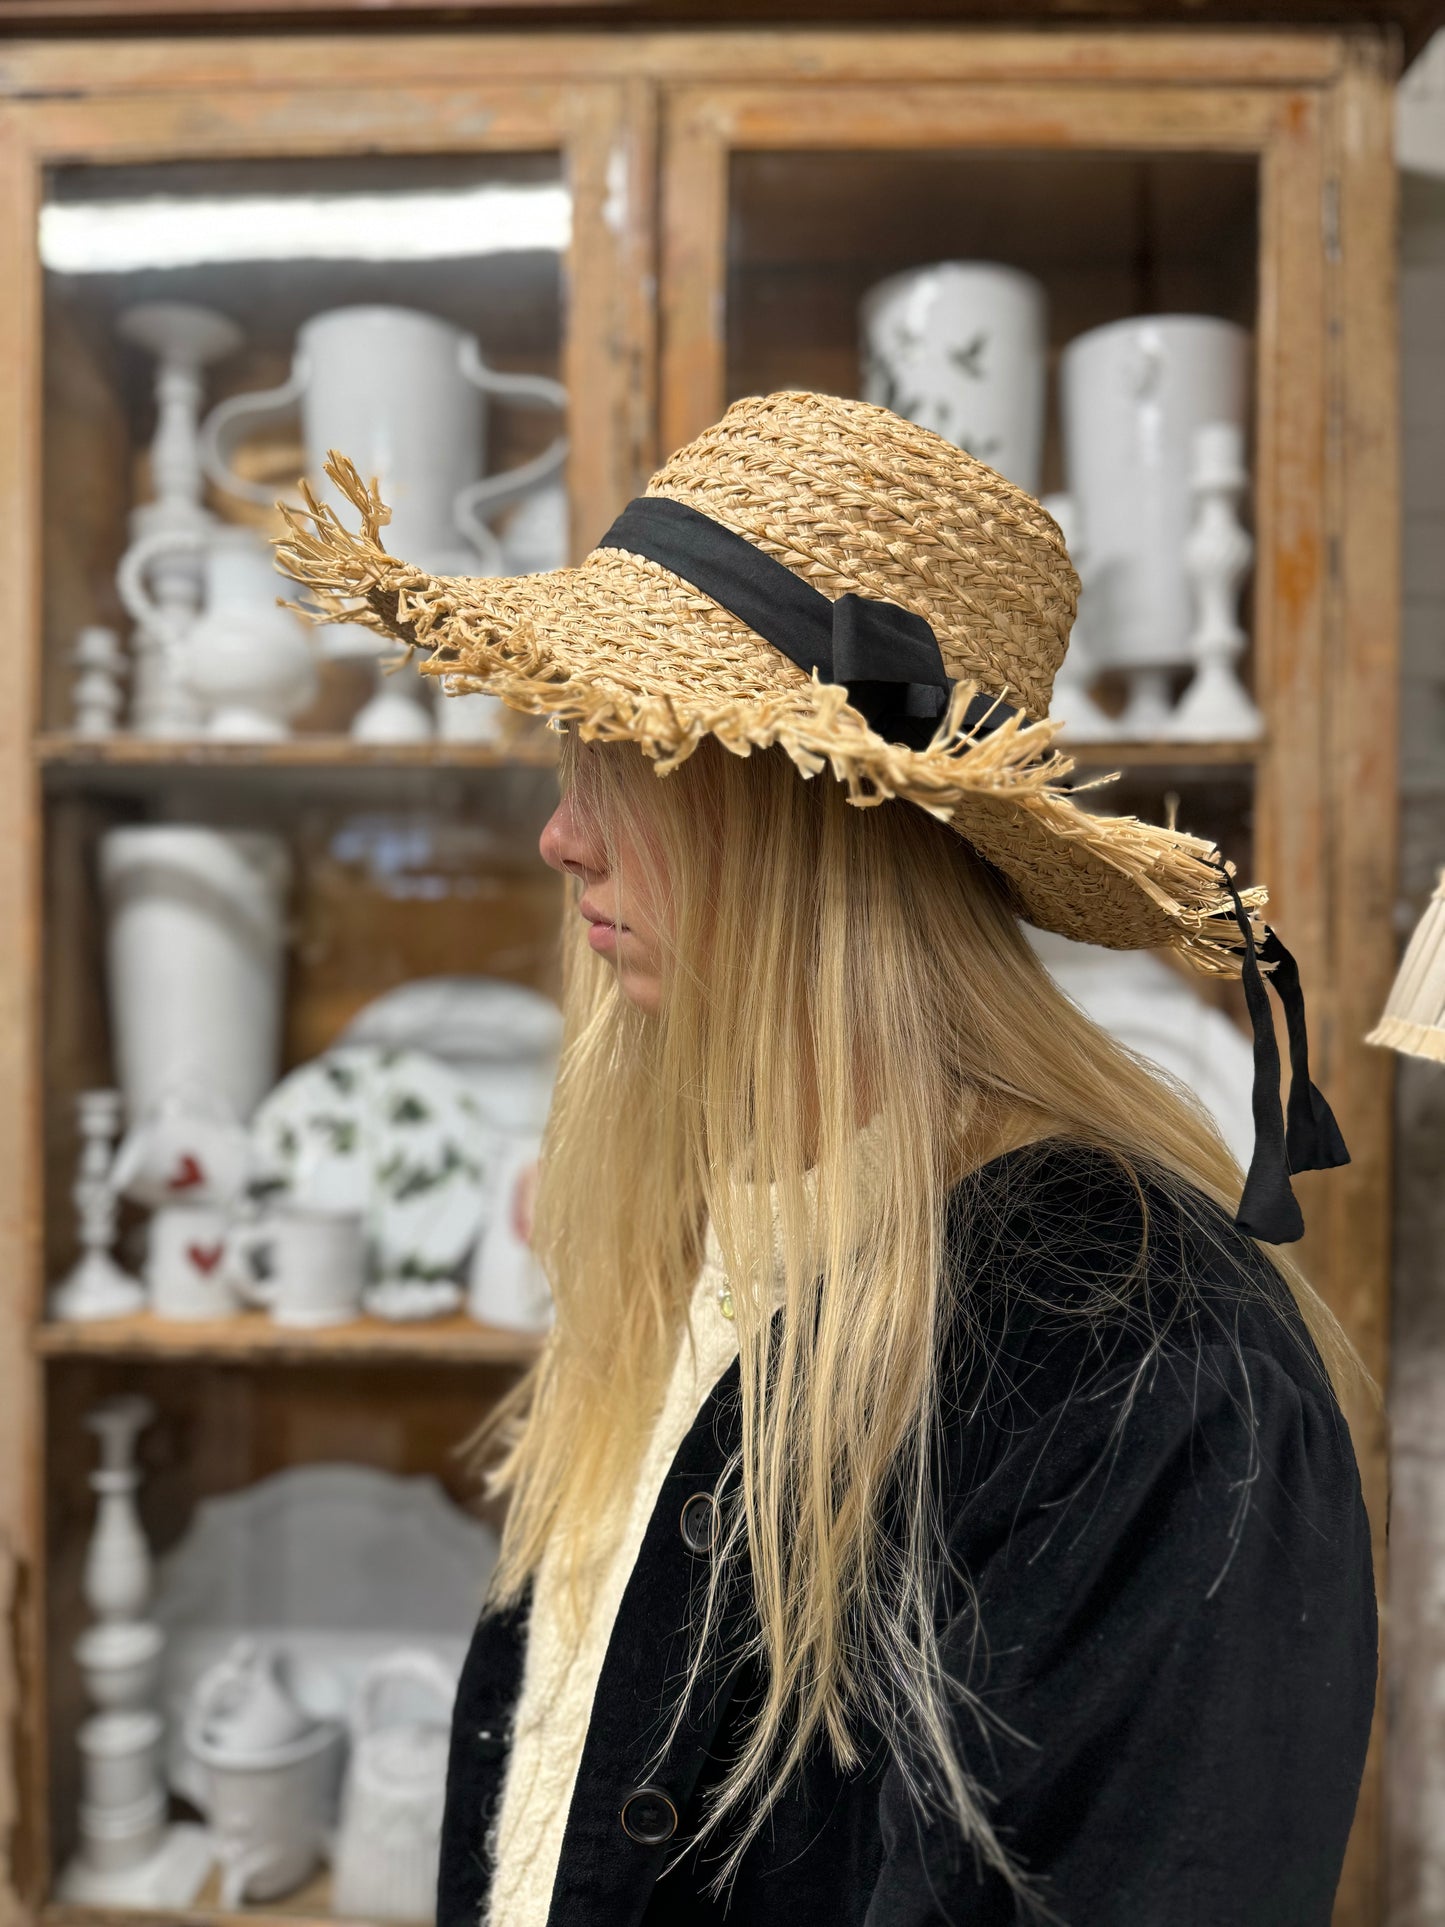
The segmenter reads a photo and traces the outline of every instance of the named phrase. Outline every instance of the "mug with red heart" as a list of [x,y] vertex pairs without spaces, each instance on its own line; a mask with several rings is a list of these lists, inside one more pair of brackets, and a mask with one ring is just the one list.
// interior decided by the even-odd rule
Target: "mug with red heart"
[[226,1261],[230,1215],[219,1206],[178,1202],[156,1210],[150,1220],[148,1253],[144,1276],[149,1290],[151,1308],[157,1317],[178,1320],[202,1320],[227,1316],[238,1310],[238,1301],[231,1282]]

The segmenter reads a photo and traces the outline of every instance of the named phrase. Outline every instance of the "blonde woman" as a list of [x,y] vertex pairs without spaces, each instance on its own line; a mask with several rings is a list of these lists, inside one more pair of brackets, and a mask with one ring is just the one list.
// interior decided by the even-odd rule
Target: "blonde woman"
[[[563,795],[542,854],[577,885],[566,959],[567,1040],[537,1196],[536,1239],[558,1307],[545,1354],[491,1434],[507,1534],[458,1698],[437,1910],[441,1927],[684,1927],[724,1918],[755,1927],[897,1927],[1042,1919],[1083,1927],[1327,1923],[1371,1725],[1376,1642],[1368,1528],[1332,1379],[1349,1361],[1332,1321],[1278,1247],[1300,1231],[1288,1172],[1346,1156],[1309,1065],[1294,965],[1209,845],[1075,804],[1045,716],[1078,590],[1058,529],[1038,505],[962,452],[881,410],[824,396],[751,398],[667,463],[579,569],[518,580],[435,582],[381,547],[382,506],[342,464],[335,473],[363,513],[359,535],[321,508],[284,556],[329,608],[429,651],[431,669],[563,724]],[[1036,963],[1020,921],[1116,947],[1167,947],[1205,971],[1242,972],[1256,1039],[1256,1153],[1246,1182],[1197,1105],[1083,1018]],[[1293,1066],[1287,1126],[1261,962],[1286,1005]]]

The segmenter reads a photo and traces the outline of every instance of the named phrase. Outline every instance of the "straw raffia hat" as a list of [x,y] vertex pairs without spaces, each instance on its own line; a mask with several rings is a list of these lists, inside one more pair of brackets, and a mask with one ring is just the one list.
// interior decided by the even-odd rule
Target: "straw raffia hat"
[[[861,806],[899,797],[950,823],[1010,881],[1021,916],[1043,929],[1114,948],[1172,947],[1206,972],[1237,972],[1242,937],[1213,845],[1190,835],[1084,809],[1062,784],[1073,764],[1052,748],[1058,725],[1047,720],[1051,686],[1066,649],[1080,587],[1057,525],[1035,500],[953,444],[877,406],[816,394],[787,392],[737,401],[718,424],[674,454],[581,566],[519,578],[435,577],[386,551],[380,538],[389,511],[340,455],[327,472],[361,514],[357,534],[314,498],[280,547],[281,565],[310,590],[327,618],[360,622],[424,653],[423,668],[459,691],[484,690],[518,710],[576,726],[585,740],[634,741],[665,774],[710,734],[739,754],[778,744],[808,777],[829,769]],[[794,641],[804,629],[818,638],[811,652]],[[1244,902],[1257,912],[1265,893],[1251,890]]]

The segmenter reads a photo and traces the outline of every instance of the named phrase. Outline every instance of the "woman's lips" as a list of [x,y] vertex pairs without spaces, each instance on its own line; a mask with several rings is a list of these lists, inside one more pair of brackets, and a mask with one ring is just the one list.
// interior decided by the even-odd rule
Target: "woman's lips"
[[584,902],[579,906],[580,912],[589,925],[588,938],[589,946],[598,954],[609,954],[616,951],[619,935],[628,933],[628,927],[606,919]]

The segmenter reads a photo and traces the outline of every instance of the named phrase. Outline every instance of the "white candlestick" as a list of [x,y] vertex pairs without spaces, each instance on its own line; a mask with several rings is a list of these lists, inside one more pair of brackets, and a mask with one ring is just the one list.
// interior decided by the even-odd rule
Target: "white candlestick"
[[1195,435],[1193,477],[1196,511],[1184,554],[1196,601],[1196,622],[1191,643],[1197,670],[1170,720],[1167,735],[1176,740],[1253,740],[1262,733],[1262,716],[1238,677],[1238,664],[1247,639],[1236,618],[1239,589],[1253,555],[1253,542],[1239,519],[1238,506],[1247,483],[1242,429],[1229,422],[1203,425]]

